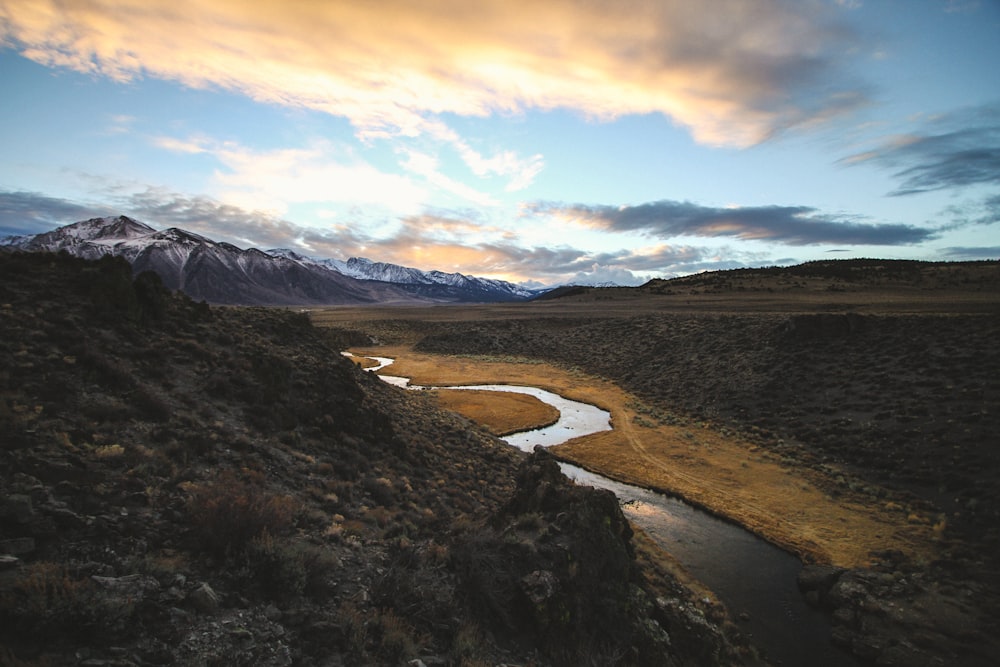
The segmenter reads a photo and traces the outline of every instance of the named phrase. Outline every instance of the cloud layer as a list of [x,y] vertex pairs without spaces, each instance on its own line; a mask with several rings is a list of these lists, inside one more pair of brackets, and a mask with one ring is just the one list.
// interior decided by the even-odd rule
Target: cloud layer
[[[728,0],[704,4],[681,0],[602,0],[584,3],[573,0],[386,0],[376,3],[338,1],[146,0],[0,0],[0,44],[14,45],[36,62],[124,80],[149,75],[196,87],[215,87],[244,94],[258,101],[314,109],[349,118],[363,136],[416,135],[434,130],[434,115],[445,113],[473,116],[563,108],[601,119],[627,114],[661,113],[688,128],[699,143],[748,146],[790,127],[819,121],[865,103],[866,92],[839,68],[844,56],[858,45],[858,37],[840,23],[834,5],[792,0]],[[482,164],[483,170],[530,172],[534,165]]]
[[640,232],[664,239],[680,236],[711,237],[730,237],[743,240],[771,241],[796,246],[824,244],[879,245],[903,245],[919,243],[935,237],[937,232],[906,224],[865,224],[849,217],[824,214],[809,206],[766,206],[723,208],[703,206],[688,202],[663,200],[634,206],[592,206],[577,204],[536,203],[527,209],[531,214],[550,215],[576,224],[614,232]]
[[321,229],[301,226],[267,212],[247,210],[205,197],[190,197],[156,187],[137,192],[109,196],[110,206],[88,206],[34,192],[0,191],[0,235],[40,233],[61,225],[101,215],[127,214],[157,228],[178,227],[243,247],[273,248],[288,247],[315,257],[336,257],[366,256],[376,260],[420,268],[500,277],[537,286],[570,282],[592,284],[612,281],[621,284],[640,284],[653,272],[679,275],[709,268],[731,268],[740,262],[721,263],[709,253],[693,246],[662,244],[642,250],[610,250],[596,253],[568,246],[548,247],[544,246],[524,247],[506,236],[504,231],[472,220],[430,214],[403,217],[395,234],[385,238],[374,238],[355,226],[344,224]]

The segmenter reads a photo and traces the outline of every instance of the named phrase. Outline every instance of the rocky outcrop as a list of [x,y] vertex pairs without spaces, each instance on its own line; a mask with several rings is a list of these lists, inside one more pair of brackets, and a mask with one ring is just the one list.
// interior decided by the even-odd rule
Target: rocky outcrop
[[832,640],[867,663],[895,667],[916,667],[946,664],[960,664],[975,667],[993,666],[1000,648],[996,639],[996,622],[988,623],[972,607],[988,593],[980,584],[964,583],[960,586],[945,584],[940,576],[931,576],[921,571],[886,568],[887,571],[847,570],[817,565],[807,565],[799,575],[799,586],[810,603],[830,613],[834,622]]
[[463,592],[473,610],[483,619],[517,637],[529,637],[545,649],[547,657],[556,665],[613,664],[664,666],[737,662],[736,652],[716,626],[682,600],[655,597],[636,566],[631,529],[612,492],[574,485],[562,474],[555,459],[538,448],[518,472],[517,490],[503,508],[492,517],[489,527],[458,540],[455,557],[463,583]]

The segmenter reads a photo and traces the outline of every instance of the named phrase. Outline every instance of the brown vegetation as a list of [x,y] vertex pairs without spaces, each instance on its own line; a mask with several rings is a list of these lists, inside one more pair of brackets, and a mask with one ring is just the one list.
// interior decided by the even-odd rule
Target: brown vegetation
[[541,428],[556,423],[560,411],[532,396],[507,392],[468,390],[438,390],[433,393],[442,408],[456,412],[487,428],[493,434],[499,436]]

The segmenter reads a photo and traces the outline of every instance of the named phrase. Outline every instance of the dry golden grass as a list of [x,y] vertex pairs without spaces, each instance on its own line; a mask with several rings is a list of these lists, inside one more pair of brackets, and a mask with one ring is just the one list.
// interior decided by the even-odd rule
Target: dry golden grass
[[441,407],[458,413],[485,427],[494,435],[503,436],[517,432],[541,428],[555,423],[559,418],[559,410],[532,396],[507,392],[471,390],[439,390],[434,392]]
[[801,556],[805,560],[851,567],[868,565],[873,551],[895,549],[918,559],[932,558],[936,547],[932,526],[934,517],[923,517],[887,502],[873,503],[871,499],[846,489],[835,497],[823,490],[836,485],[817,470],[786,465],[751,442],[734,435],[724,435],[710,424],[678,426],[651,423],[633,408],[639,401],[612,383],[547,364],[482,361],[475,358],[417,353],[408,346],[393,346],[353,352],[396,358],[387,373],[409,377],[417,385],[448,385],[502,383],[537,386],[573,399],[595,404],[611,412],[614,430],[576,439],[552,449],[556,456],[617,480],[671,493],[743,526],[762,537]]

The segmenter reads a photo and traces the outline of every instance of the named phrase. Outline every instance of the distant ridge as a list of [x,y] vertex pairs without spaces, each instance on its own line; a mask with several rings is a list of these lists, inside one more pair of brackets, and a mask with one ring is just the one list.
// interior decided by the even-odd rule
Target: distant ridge
[[148,270],[157,272],[168,288],[185,292],[192,298],[225,305],[354,305],[367,304],[495,302],[525,300],[537,294],[508,282],[437,271],[426,271],[358,258],[342,260],[310,258],[288,249],[263,251],[255,248],[243,249],[177,228],[158,231],[146,224],[125,216],[86,219],[42,234],[0,238],[0,249],[33,252],[66,252],[77,257],[96,259],[108,255],[124,257],[132,266],[135,274]]
[[725,294],[736,297],[742,294],[792,292],[828,293],[832,297],[840,292],[862,292],[892,289],[915,292],[958,290],[965,292],[1000,292],[1000,260],[988,260],[952,262],[937,262],[912,260],[862,259],[813,260],[799,265],[732,269],[699,273],[670,279],[653,279],[637,287],[561,286],[541,295],[536,299],[586,298],[596,292],[609,299],[615,295],[683,296]]

